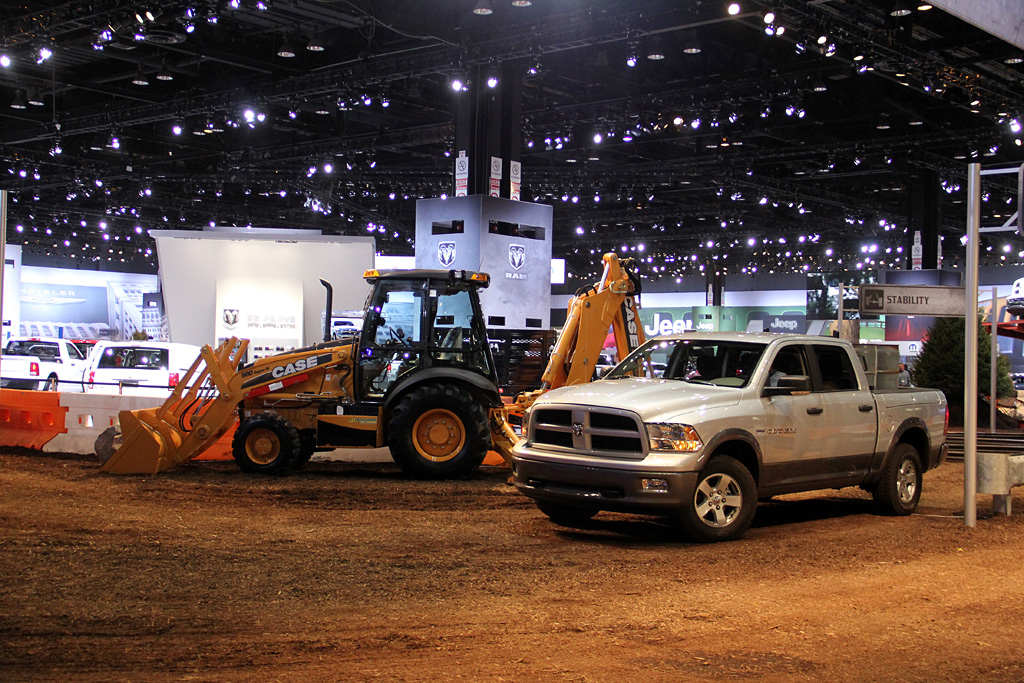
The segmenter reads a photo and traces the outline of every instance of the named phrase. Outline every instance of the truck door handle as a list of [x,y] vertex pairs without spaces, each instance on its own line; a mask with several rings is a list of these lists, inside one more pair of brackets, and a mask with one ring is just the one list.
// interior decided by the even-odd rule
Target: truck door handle
[[870,412],[873,410],[873,406],[869,404],[863,404],[859,406],[859,411],[862,412]]
[[810,407],[806,409],[807,414],[814,415],[823,414],[823,409],[819,407]]

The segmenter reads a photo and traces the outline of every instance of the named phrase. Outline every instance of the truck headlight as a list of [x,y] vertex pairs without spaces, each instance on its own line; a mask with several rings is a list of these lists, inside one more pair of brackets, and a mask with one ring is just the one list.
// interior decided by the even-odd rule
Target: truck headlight
[[695,429],[691,426],[678,424],[651,423],[646,425],[651,450],[662,451],[671,451],[694,452],[703,448],[703,444]]

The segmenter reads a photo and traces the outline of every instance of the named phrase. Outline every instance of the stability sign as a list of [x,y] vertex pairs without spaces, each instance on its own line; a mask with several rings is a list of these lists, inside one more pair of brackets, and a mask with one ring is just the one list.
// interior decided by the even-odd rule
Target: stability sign
[[901,285],[860,285],[859,309],[862,314],[883,315],[961,316],[965,314],[966,300],[965,287],[955,287]]

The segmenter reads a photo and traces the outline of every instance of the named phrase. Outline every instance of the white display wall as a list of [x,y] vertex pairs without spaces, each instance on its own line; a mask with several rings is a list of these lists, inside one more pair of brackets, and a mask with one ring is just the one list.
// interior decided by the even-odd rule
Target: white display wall
[[323,339],[322,324],[326,293],[320,277],[334,285],[333,310],[362,310],[369,288],[362,274],[374,266],[375,241],[370,237],[342,237],[311,235],[306,231],[244,229],[212,231],[150,231],[156,242],[161,288],[172,341],[202,345],[230,335],[259,340],[259,346],[294,346],[310,344]]

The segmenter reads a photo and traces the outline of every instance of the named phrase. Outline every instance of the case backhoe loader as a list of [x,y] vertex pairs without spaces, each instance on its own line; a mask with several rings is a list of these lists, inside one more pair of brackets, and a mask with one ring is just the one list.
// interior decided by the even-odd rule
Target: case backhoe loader
[[[160,472],[193,459],[226,433],[238,418],[239,425],[232,442],[233,457],[245,472],[279,473],[304,464],[316,450],[388,446],[394,459],[408,475],[420,478],[459,477],[478,467],[490,447],[510,462],[510,449],[519,438],[509,423],[548,388],[589,381],[610,327],[622,357],[644,341],[635,301],[640,282],[614,254],[606,254],[603,280],[577,293],[570,303],[566,324],[557,340],[538,391],[519,395],[510,406],[501,401],[477,290],[490,282],[487,274],[456,270],[366,271],[371,286],[361,333],[243,364],[249,341],[230,338],[216,349],[206,346],[162,407],[119,413],[120,437],[109,430],[97,440],[96,450],[105,471],[118,474]],[[327,310],[331,311],[331,288],[327,282]]]

